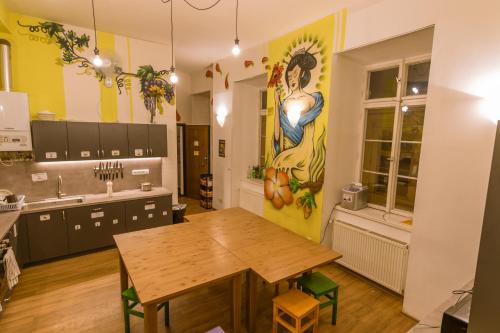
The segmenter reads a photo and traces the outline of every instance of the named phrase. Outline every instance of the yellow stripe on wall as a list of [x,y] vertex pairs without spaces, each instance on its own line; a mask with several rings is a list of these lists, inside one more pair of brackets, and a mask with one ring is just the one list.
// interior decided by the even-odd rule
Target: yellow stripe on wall
[[[118,100],[116,83],[113,78],[113,83],[112,87],[106,87],[103,80],[100,83],[100,109],[101,121],[106,122],[116,122],[118,119]],[[115,54],[115,38],[113,34],[101,32],[97,32],[98,46],[102,57],[113,57]]]
[[[126,92],[129,96],[130,110],[130,122],[134,122],[133,102],[133,95],[131,91],[131,87],[127,86]],[[127,70],[130,74],[132,71],[131,66],[131,55],[130,40],[127,36],[126,40],[127,42],[127,52],[128,68]]]
[[13,90],[28,93],[30,113],[32,119],[37,117],[38,112],[45,110],[56,113],[56,119],[66,119],[66,113],[64,89],[63,66],[56,61],[60,58],[61,52],[57,45],[54,41],[39,33],[30,33],[28,29],[19,27],[17,23],[37,25],[42,19],[26,16],[14,13],[9,13],[9,25],[12,33],[4,33],[0,34],[1,37],[7,39],[11,44],[11,49]]

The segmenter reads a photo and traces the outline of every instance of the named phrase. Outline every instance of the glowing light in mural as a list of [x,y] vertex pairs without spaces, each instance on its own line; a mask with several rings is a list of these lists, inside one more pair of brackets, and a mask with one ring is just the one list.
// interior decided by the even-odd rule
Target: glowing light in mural
[[299,101],[293,101],[289,103],[288,108],[287,117],[292,127],[295,128],[297,125],[300,119],[302,111],[303,111],[307,108],[306,107],[303,102]]

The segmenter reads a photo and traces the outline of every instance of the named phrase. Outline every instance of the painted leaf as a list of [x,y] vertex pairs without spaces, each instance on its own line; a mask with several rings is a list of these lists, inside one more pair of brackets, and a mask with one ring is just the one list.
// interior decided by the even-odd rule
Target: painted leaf
[[264,64],[268,62],[268,57],[263,57],[261,61],[263,65]]
[[216,72],[217,72],[222,75],[222,73],[220,65],[217,63],[216,62],[215,68]]
[[229,88],[229,83],[228,76],[229,78],[229,74],[230,73],[226,74],[225,79],[225,89],[228,90]]
[[205,77],[208,78],[213,78],[213,72],[211,70],[207,70],[205,74]]
[[251,60],[245,60],[244,63],[245,68],[253,67],[254,66],[254,62]]

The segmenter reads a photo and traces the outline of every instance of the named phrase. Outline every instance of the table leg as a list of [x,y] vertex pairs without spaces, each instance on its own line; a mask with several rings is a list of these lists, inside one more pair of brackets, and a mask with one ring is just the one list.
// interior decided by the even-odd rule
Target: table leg
[[120,262],[119,260],[120,266],[120,282],[121,292],[122,292],[128,289],[128,274],[122,259],[120,255]]
[[257,302],[257,275],[253,271],[249,270],[246,277],[247,283],[247,332],[251,333],[255,332],[256,326]]
[[241,333],[241,312],[242,294],[242,290],[241,286],[242,282],[242,278],[241,274],[237,274],[232,278],[233,296],[232,294],[233,300],[232,314],[233,328],[233,333]]
[[147,333],[157,333],[157,309],[156,304],[150,304],[146,305],[143,305],[144,311],[144,332]]

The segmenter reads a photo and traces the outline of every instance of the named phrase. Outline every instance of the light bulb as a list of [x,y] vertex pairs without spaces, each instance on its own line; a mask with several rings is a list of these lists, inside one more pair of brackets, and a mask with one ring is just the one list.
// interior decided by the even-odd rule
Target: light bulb
[[419,93],[419,89],[417,87],[413,87],[412,90],[412,91],[414,94],[418,94]]
[[173,72],[171,73],[169,78],[171,83],[174,84],[176,84],[178,81],[178,77],[175,72]]
[[236,39],[235,42],[235,44],[232,49],[232,53],[234,56],[238,56],[240,53],[239,40]]
[[97,54],[97,56],[96,54],[92,60],[92,62],[95,67],[99,67],[103,66],[103,62],[104,63],[101,57]]
[[401,110],[403,111],[401,112],[406,112],[410,109],[409,108],[407,105],[403,105],[405,106],[402,106]]

